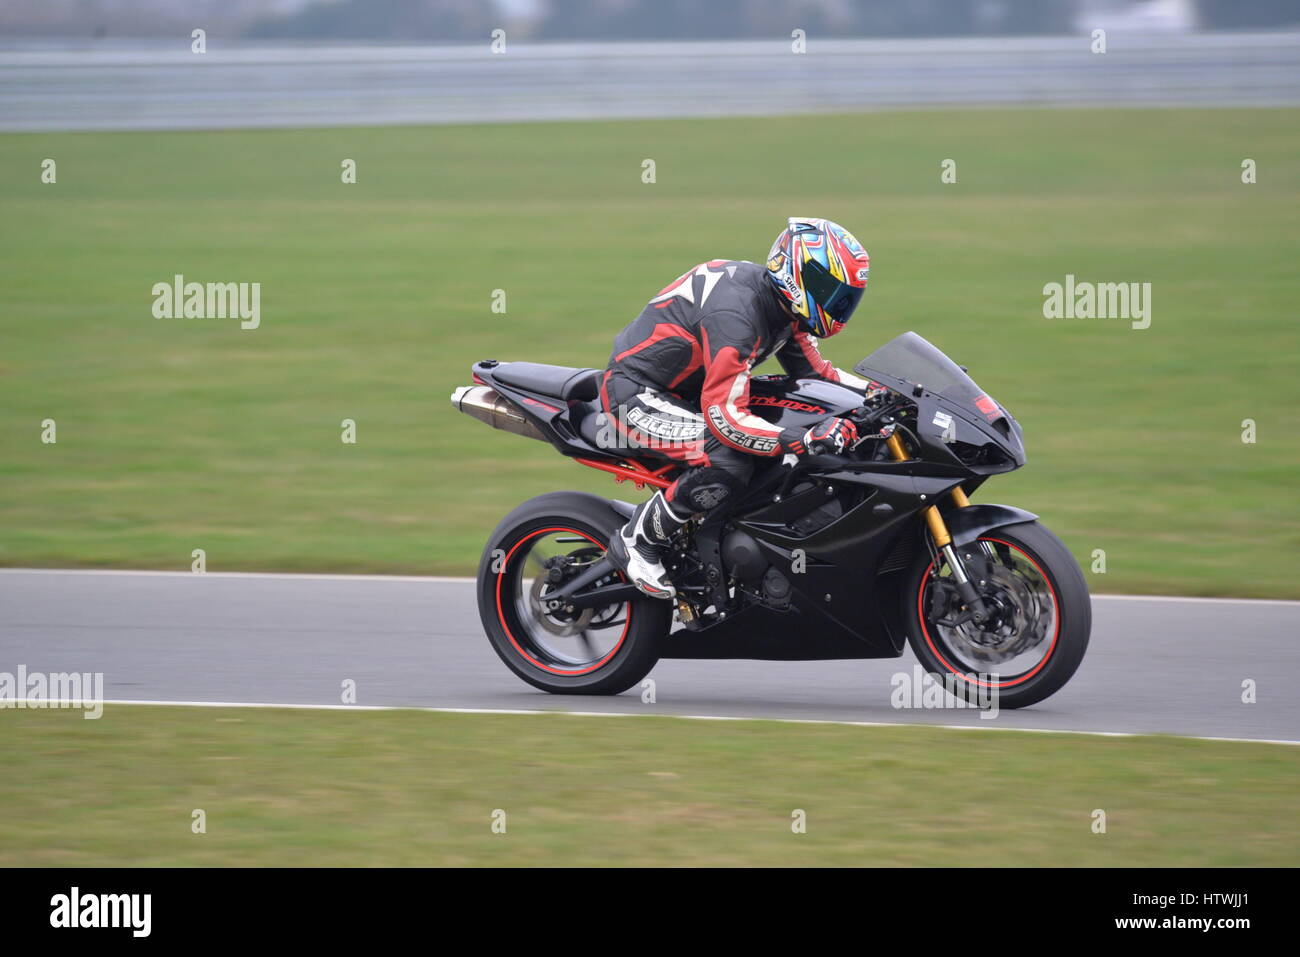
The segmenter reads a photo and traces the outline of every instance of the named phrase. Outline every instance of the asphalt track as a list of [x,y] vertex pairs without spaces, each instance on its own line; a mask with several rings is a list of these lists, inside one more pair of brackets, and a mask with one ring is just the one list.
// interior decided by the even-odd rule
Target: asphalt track
[[[1070,684],[1044,703],[1016,712],[1002,711],[991,721],[968,709],[894,709],[891,676],[916,664],[909,650],[900,660],[834,662],[662,661],[653,672],[656,702],[646,704],[637,690],[615,697],[552,697],[521,682],[496,658],[480,628],[471,582],[455,579],[325,576],[49,571],[0,569],[0,672],[103,672],[104,699],[340,705],[343,681],[355,681],[358,705],[782,718],[1187,735],[1292,741],[1300,738],[1300,602],[1280,602],[1105,596],[1094,598],[1094,628],[1088,656]],[[1242,703],[1242,682],[1256,682],[1257,702]]]

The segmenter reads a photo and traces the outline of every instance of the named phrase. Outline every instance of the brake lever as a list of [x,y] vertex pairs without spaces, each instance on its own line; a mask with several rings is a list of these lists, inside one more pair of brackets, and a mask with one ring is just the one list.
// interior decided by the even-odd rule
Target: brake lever
[[880,428],[878,432],[862,435],[849,447],[848,451],[854,451],[862,444],[867,441],[882,441],[886,440],[892,436],[897,427],[897,422],[892,422]]

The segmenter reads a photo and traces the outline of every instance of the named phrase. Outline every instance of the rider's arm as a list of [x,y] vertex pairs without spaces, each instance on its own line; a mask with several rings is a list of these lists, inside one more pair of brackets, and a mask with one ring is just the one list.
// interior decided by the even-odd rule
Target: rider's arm
[[815,338],[805,330],[799,330],[776,352],[776,358],[788,375],[798,378],[820,378],[865,392],[873,387],[874,383],[834,367],[831,362],[821,355]]
[[751,321],[739,312],[721,310],[701,319],[700,330],[705,376],[701,397],[701,407],[710,430],[725,445],[754,455],[773,456],[784,453],[790,444],[801,441],[791,430],[783,430],[749,411],[750,385],[750,363],[757,353],[759,336]]

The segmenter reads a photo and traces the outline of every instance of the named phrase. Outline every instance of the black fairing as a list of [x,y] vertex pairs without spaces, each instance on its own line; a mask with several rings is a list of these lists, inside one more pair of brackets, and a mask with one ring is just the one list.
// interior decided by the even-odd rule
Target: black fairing
[[920,444],[919,457],[934,461],[953,461],[981,476],[1011,471],[1026,464],[1022,429],[1012,415],[986,393],[966,374],[965,370],[916,333],[908,332],[891,341],[855,365],[855,372],[910,398],[918,410],[911,430]]

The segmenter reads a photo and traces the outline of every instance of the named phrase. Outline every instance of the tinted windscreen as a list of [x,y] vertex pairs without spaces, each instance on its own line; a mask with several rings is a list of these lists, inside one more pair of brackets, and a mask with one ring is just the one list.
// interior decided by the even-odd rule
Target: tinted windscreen
[[869,379],[882,374],[902,379],[911,384],[919,384],[932,391],[953,398],[973,399],[982,395],[981,390],[954,362],[923,338],[912,332],[908,332],[887,343],[855,365],[854,372]]

